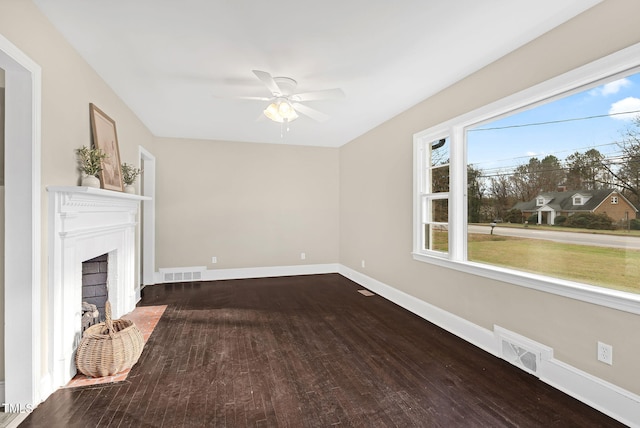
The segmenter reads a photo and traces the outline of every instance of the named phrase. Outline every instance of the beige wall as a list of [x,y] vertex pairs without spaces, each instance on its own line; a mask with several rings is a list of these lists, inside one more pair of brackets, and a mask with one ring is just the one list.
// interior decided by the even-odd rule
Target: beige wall
[[[640,2],[629,0],[606,0],[595,8],[407,111],[341,148],[340,181],[340,262],[345,265],[488,329],[496,324],[554,348],[556,358],[635,393],[640,394],[640,371],[637,366],[637,357],[640,353],[640,316],[449,270],[413,260],[410,254],[412,247],[412,134],[636,43],[640,42],[636,21],[640,13]],[[614,345],[614,366],[609,366],[596,361],[596,344],[598,340]],[[366,269],[361,268],[361,260],[366,260]]]
[[[0,33],[42,67],[42,126],[41,130],[42,172],[42,286],[42,303],[47,303],[47,223],[47,202],[46,185],[75,185],[79,183],[79,174],[76,168],[75,148],[90,144],[89,103],[94,103],[116,121],[122,162],[138,164],[138,144],[152,150],[153,138],[149,131],[55,29],[30,0],[0,0]],[[46,359],[48,334],[46,306],[42,310],[43,330],[43,363]]]
[[[233,143],[216,141],[157,139],[154,147],[157,163],[157,251],[156,264],[158,268],[206,265],[208,269],[298,265],[303,264],[338,263],[338,212],[339,150],[335,149],[269,144]],[[218,258],[218,264],[211,264],[212,255]],[[300,253],[306,252],[306,260],[301,260]]]

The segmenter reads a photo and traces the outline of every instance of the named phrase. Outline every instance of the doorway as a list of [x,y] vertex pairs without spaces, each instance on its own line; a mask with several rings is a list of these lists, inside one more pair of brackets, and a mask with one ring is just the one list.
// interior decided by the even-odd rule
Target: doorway
[[4,245],[5,241],[4,232],[4,211],[5,209],[4,194],[4,127],[5,83],[5,73],[4,69],[0,68],[0,158],[0,244],[1,242],[0,251],[0,383],[2,384],[0,390],[0,398],[4,404],[4,356],[5,354],[4,339],[5,320],[4,315]]
[[5,196],[4,247],[12,250],[4,252],[4,350],[4,375],[3,402],[15,409],[21,409],[38,404],[50,391],[44,393],[41,378],[41,355],[42,351],[41,320],[43,308],[41,302],[41,202],[40,147],[41,67],[0,34],[0,68],[4,69],[5,103],[4,115],[5,119]]
[[[156,157],[143,147],[139,145],[140,164],[143,171],[140,184],[142,196],[150,197],[151,199],[143,201],[141,217],[142,221],[141,258],[141,276],[140,280],[141,288],[145,286],[155,284],[155,193],[156,171]],[[137,295],[137,300],[141,295]]]

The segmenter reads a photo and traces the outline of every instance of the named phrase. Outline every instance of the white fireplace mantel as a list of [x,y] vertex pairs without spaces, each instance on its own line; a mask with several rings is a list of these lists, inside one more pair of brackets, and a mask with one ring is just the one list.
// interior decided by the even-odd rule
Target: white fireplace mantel
[[49,367],[53,389],[65,385],[76,373],[74,358],[81,331],[82,262],[106,253],[109,257],[107,285],[114,318],[118,318],[134,309],[136,303],[135,292],[135,237],[136,219],[140,202],[151,198],[137,195],[87,187],[69,186],[48,186],[47,190],[49,194],[49,251],[48,314],[50,335],[49,340]]

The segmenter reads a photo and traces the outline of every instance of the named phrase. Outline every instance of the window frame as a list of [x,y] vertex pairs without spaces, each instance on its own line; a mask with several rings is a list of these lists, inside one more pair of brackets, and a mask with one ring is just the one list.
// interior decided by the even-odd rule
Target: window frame
[[[467,236],[466,129],[510,115],[516,112],[571,95],[618,79],[634,71],[640,71],[640,47],[639,43],[541,83],[415,134],[413,139],[414,153],[414,192],[413,247],[412,256],[414,260],[512,284],[640,315],[640,294],[631,293],[592,285],[475,262],[467,260]],[[449,250],[446,254],[420,249],[420,229],[422,214],[419,183],[423,180],[419,156],[423,146],[443,136],[448,136],[450,140],[449,220]]]
[[[430,248],[425,248],[425,226],[443,226],[449,229],[449,220],[446,222],[436,221],[431,218],[430,212],[431,202],[438,200],[446,200],[448,203],[448,208],[449,214],[451,209],[450,202],[450,188],[451,184],[449,179],[449,188],[447,192],[434,192],[432,184],[433,176],[433,171],[444,167],[449,168],[450,173],[448,177],[451,177],[451,166],[450,158],[448,163],[436,165],[427,162],[426,150],[432,151],[432,147],[433,141],[446,140],[450,147],[451,145],[450,136],[446,134],[439,134],[434,139],[417,147],[414,157],[416,163],[415,168],[420,171],[421,181],[417,183],[414,192],[417,192],[419,199],[417,206],[417,220],[420,224],[419,228],[420,232],[414,235],[414,247],[419,248],[421,252],[436,257],[448,257],[448,251],[446,252]],[[430,237],[428,241],[431,248],[433,240]],[[429,170],[431,174],[425,174]]]

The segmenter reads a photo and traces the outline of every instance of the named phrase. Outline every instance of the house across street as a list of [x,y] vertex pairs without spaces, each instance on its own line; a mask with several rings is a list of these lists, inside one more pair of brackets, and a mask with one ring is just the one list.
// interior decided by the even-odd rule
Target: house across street
[[537,214],[536,224],[545,224],[554,225],[557,216],[569,216],[579,213],[605,214],[615,222],[626,221],[637,218],[638,209],[621,194],[613,189],[600,189],[596,190],[578,190],[551,192],[542,192],[533,199],[529,201],[517,203],[513,208],[522,211],[524,221],[533,214]]

